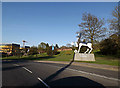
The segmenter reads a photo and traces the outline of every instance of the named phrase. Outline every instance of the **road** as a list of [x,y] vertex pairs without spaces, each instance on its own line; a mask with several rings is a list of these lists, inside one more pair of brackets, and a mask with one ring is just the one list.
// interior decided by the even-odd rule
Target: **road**
[[65,87],[70,87],[75,88],[79,87],[84,88],[108,88],[112,87],[118,88],[118,84],[119,86],[120,79],[118,79],[118,72],[116,71],[106,70],[94,68],[71,65],[75,62],[70,62],[70,63],[66,65],[64,64],[46,63],[42,62],[36,62],[25,60],[3,60],[2,63],[2,84],[3,88],[10,87],[12,88],[17,87],[22,87],[47,88],[56,88],[61,87],[61,88]]

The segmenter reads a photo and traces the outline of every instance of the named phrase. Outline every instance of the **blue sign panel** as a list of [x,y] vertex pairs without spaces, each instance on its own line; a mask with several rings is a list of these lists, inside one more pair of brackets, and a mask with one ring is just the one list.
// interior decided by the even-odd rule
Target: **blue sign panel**
[[54,50],[54,46],[52,46],[52,50]]

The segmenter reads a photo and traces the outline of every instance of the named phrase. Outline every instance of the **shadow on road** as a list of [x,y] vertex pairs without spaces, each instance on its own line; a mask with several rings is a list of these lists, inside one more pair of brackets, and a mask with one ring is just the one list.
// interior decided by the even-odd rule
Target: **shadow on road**
[[106,88],[104,86],[99,83],[96,82],[87,78],[80,76],[74,76],[70,77],[67,77],[60,79],[54,81],[48,82],[48,85],[52,88],[57,88],[59,87],[64,88],[62,87],[67,88],[65,87],[70,88]]
[[61,88],[66,87],[64,88],[68,87],[66,88],[71,87],[69,88],[73,87],[71,88],[78,88],[76,87],[83,88],[106,88],[101,84],[87,78],[80,76],[73,76],[67,77],[60,79],[52,81],[52,79],[53,79],[58,75],[61,73],[67,68],[74,62],[74,57],[73,55],[73,60],[67,65],[56,72],[48,77],[44,80],[51,88],[59,88],[60,87]]
[[62,72],[72,64],[74,60],[72,60],[69,64],[59,70],[55,73],[51,75],[44,80],[45,82],[49,82],[50,81],[54,78],[59,74]]
[[[48,84],[50,87],[51,88],[105,88],[103,85],[92,80],[85,77],[79,76],[72,76],[63,78],[56,80],[52,80],[61,73],[67,68],[74,62],[74,57],[73,60],[67,65],[56,72],[45,79],[44,82]],[[39,83],[33,86],[34,87],[39,88]]]
[[[66,77],[55,80],[53,80],[54,78],[60,74],[74,62],[74,57],[73,55],[73,59],[69,64],[55,72],[55,73],[46,78],[44,81],[46,83],[51,87],[49,88],[67,88],[65,87],[70,88],[105,88],[103,85],[92,80],[85,77],[79,76],[74,76]],[[39,81],[38,83],[30,87],[33,88],[33,87],[36,88],[44,88],[44,86],[41,87],[41,83]],[[12,67],[8,68],[3,68],[4,72],[6,70],[20,68],[18,67]],[[5,63],[13,63],[19,61],[17,60],[12,60],[14,61],[2,62]],[[24,60],[19,60],[22,61],[26,61]]]
[[23,65],[21,66],[16,66],[6,67],[2,67],[2,71],[10,70],[17,69],[22,68],[20,67],[25,67],[27,65]]
[[45,82],[49,82],[50,81],[54,78],[59,74],[62,72],[71,65],[74,61],[74,55],[75,55],[74,53],[72,61],[67,65],[59,70],[55,73],[51,75],[44,80]]

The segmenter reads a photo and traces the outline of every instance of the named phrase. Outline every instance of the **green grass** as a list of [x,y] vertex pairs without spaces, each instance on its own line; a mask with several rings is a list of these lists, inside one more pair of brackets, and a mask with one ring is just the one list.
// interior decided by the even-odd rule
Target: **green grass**
[[[73,58],[73,53],[74,55],[73,51],[61,51],[60,54],[52,56],[49,56],[45,53],[34,55],[28,56],[24,56],[20,58],[15,56],[5,57],[1,59],[17,59],[32,60],[37,60],[52,61],[71,61]],[[107,56],[99,54],[95,52],[94,52],[96,60],[97,61],[76,61],[79,62],[91,63],[102,64],[111,65],[116,66],[120,66],[120,63],[117,62],[120,60],[113,55],[114,56]]]
[[79,62],[92,63],[99,64],[103,64],[116,66],[120,66],[120,63],[118,59],[113,59],[115,60],[111,59],[101,58],[96,57],[96,61],[76,61]]
[[[45,60],[49,61],[71,61],[73,58],[73,51],[67,51],[69,52],[63,51],[62,51],[59,53],[61,54],[55,55],[52,57]],[[44,60],[43,58],[42,60]]]

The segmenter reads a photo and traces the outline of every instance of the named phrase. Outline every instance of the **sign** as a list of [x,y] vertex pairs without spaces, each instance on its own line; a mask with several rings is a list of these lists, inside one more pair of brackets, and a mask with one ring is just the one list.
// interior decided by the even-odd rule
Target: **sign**
[[54,50],[54,46],[52,46],[52,50]]

